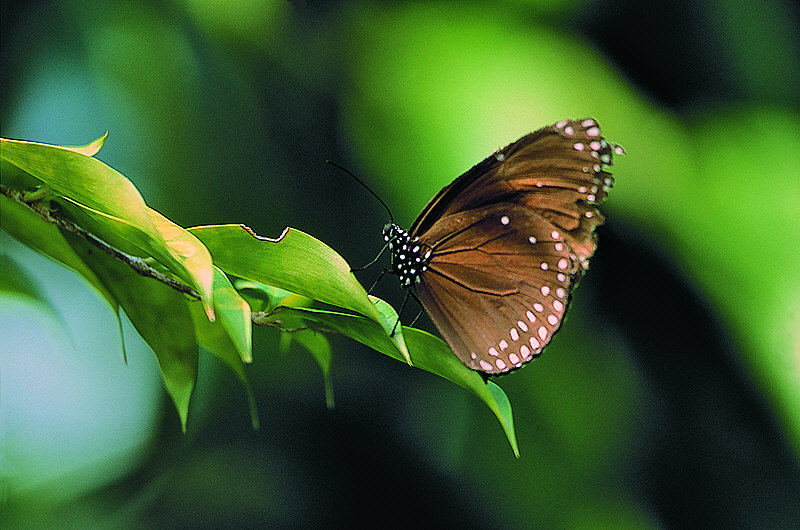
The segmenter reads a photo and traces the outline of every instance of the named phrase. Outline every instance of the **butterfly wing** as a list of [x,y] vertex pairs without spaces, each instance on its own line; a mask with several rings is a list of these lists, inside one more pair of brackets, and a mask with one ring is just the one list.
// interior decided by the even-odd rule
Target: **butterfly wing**
[[601,137],[599,127],[593,119],[563,122],[534,132],[492,155],[457,179],[432,199],[412,226],[411,235],[432,249],[427,269],[416,286],[418,297],[444,338],[459,358],[470,368],[491,373],[501,373],[520,366],[542,351],[562,322],[571,291],[596,249],[595,227],[604,219],[594,204],[604,199],[613,179],[602,167],[611,164],[614,147]]

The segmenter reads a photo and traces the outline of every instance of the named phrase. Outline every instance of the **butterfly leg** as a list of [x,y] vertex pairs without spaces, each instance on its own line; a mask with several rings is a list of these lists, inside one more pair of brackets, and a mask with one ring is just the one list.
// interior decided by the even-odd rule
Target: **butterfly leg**
[[399,311],[397,321],[394,326],[391,335],[393,336],[401,320],[402,313],[408,301],[409,297],[414,299],[420,307],[419,311],[409,325],[409,326],[413,326],[423,313],[423,307],[420,300],[417,296],[411,289],[407,290]]
[[407,303],[408,299],[411,295],[411,290],[407,290],[405,295],[401,304],[400,310],[398,312],[398,317],[396,322],[392,330],[391,336],[395,336],[394,335],[399,324],[400,324],[402,313]]
[[383,277],[386,273],[390,273],[393,272],[389,269],[384,269],[367,292],[369,294],[373,293],[372,292]]
[[382,255],[388,247],[389,243],[387,242],[375,258],[367,264],[361,267],[355,268],[351,267],[350,272],[356,272],[362,271],[372,266],[380,259]]
[[421,302],[415,292],[409,289],[408,293],[417,303],[419,306],[419,311],[409,325],[409,326],[413,327],[416,322],[420,317],[422,314],[424,310]]

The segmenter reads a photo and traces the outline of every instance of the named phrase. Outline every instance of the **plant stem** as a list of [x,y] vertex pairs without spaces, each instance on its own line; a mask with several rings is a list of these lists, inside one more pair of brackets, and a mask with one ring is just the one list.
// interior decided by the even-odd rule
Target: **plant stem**
[[198,300],[201,298],[196,290],[172,277],[161,272],[152,267],[142,258],[128,254],[110,245],[96,236],[71,221],[64,218],[52,211],[44,204],[38,200],[38,196],[34,193],[25,193],[0,185],[0,193],[27,207],[44,220],[80,237],[99,249],[127,265],[139,275],[152,278],[178,291]]

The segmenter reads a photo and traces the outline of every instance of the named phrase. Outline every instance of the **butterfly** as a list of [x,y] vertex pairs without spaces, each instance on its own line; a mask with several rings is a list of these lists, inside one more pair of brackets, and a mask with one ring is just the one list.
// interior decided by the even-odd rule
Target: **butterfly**
[[614,179],[608,170],[615,154],[624,154],[624,149],[603,139],[598,121],[588,118],[580,120],[566,120],[530,133],[487,157],[433,196],[407,232],[392,221],[384,227],[383,236],[391,255],[391,271],[421,304],[455,355],[469,368],[488,374],[500,374],[516,369],[540,354],[561,326],[574,288],[587,268],[597,246],[596,227],[605,221],[596,205],[605,199]]

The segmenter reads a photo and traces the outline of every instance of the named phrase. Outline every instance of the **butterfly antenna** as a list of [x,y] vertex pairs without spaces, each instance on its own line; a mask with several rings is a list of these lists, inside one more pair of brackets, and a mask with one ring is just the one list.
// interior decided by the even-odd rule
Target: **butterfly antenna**
[[362,186],[372,195],[377,199],[386,210],[389,216],[391,224],[395,222],[394,221],[392,213],[388,206],[376,192],[375,192],[365,183],[358,177],[349,170],[338,164],[330,160],[326,160],[326,164],[327,163],[335,167],[349,175],[357,182]]

